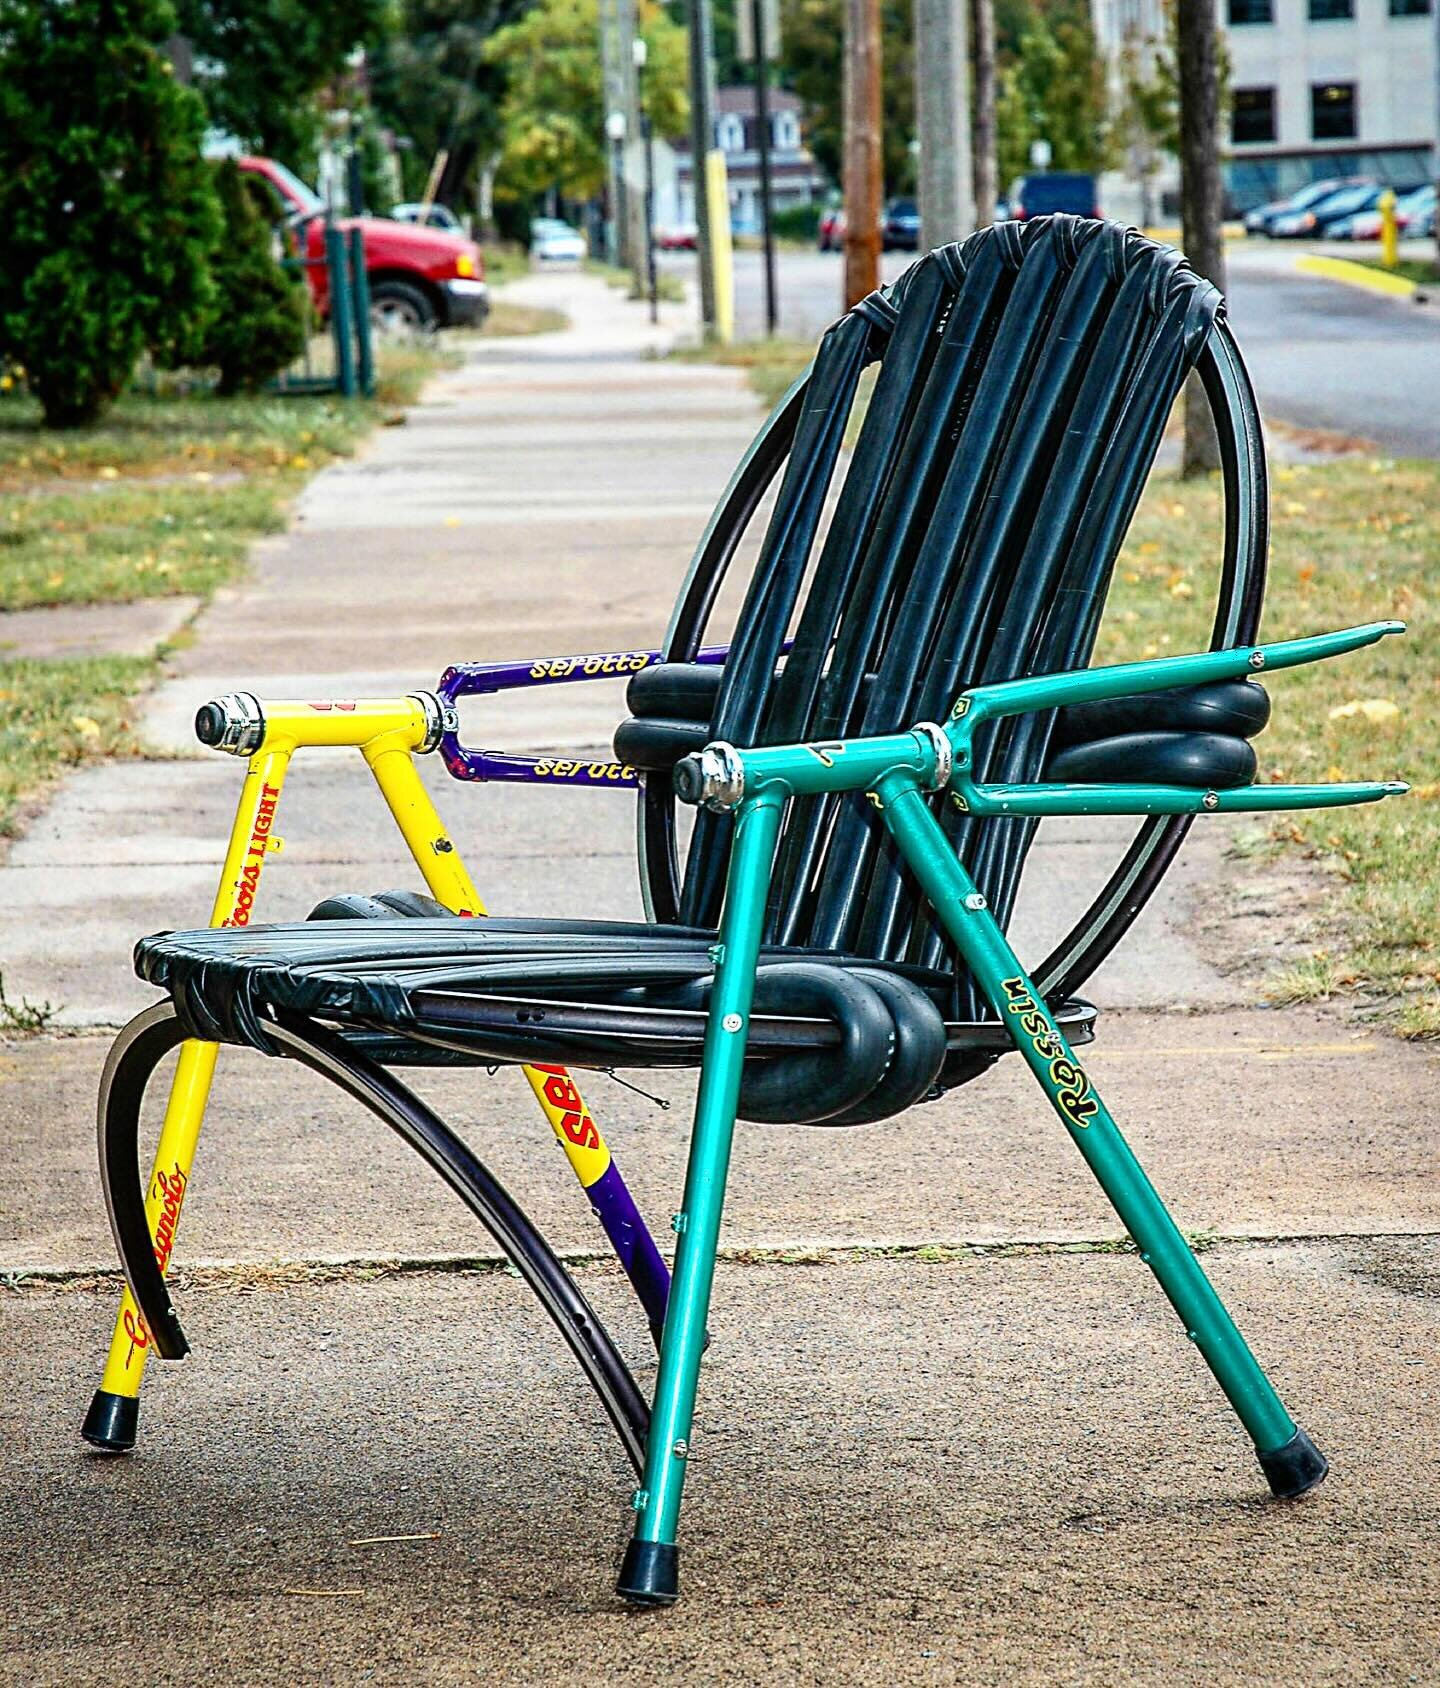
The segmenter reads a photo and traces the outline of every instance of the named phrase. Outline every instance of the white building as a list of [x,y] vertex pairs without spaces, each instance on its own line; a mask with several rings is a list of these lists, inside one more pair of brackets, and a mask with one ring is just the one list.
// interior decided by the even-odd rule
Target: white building
[[[733,231],[752,234],[760,230],[758,127],[754,86],[741,85],[718,88],[715,103],[715,144],[725,155]],[[802,140],[800,99],[785,90],[772,89],[768,91],[773,206],[777,211],[810,204],[823,196],[826,186],[825,176]],[[657,192],[657,224],[687,226],[695,223],[693,174],[688,145],[681,143],[675,146],[675,201],[667,206]]]
[[[1221,0],[1230,68],[1231,109],[1225,177],[1231,211],[1237,212],[1296,191],[1308,182],[1330,176],[1367,175],[1399,185],[1429,180],[1437,132],[1437,47],[1433,0]],[[1092,0],[1097,37],[1112,67],[1112,86],[1118,90],[1126,48],[1144,55],[1165,29],[1159,0]],[[1117,182],[1104,202],[1108,211],[1125,186]],[[1173,161],[1159,183],[1174,191]],[[1134,216],[1131,206],[1115,204],[1116,214]]]

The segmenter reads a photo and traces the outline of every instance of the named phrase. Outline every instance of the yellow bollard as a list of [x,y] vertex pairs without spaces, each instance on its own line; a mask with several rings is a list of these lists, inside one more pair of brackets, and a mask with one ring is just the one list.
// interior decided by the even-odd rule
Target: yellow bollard
[[1393,189],[1387,187],[1381,194],[1378,203],[1381,222],[1381,261],[1385,268],[1394,270],[1398,263],[1398,223],[1395,215],[1396,195]]
[[706,155],[707,188],[711,245],[715,293],[715,339],[722,344],[729,344],[734,338],[734,281],[729,199],[725,155],[718,147]]

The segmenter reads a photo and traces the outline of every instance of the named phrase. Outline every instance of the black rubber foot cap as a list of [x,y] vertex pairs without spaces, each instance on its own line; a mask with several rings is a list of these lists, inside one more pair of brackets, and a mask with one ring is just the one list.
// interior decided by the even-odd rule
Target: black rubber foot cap
[[1274,1497],[1288,1499],[1295,1498],[1319,1484],[1328,1473],[1328,1462],[1304,1431],[1297,1428],[1293,1437],[1278,1449],[1257,1455]]
[[136,1443],[138,1427],[139,1400],[137,1396],[127,1396],[101,1389],[96,1392],[81,1429],[82,1437],[99,1451],[120,1455],[131,1451]]
[[616,1591],[630,1603],[645,1607],[668,1606],[678,1599],[678,1548],[674,1545],[632,1539],[627,1546]]

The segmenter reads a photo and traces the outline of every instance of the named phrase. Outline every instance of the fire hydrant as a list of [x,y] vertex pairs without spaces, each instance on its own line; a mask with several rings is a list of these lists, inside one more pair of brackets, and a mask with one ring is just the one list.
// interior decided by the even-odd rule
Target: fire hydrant
[[1396,195],[1393,189],[1387,187],[1380,195],[1378,205],[1381,223],[1381,261],[1386,269],[1395,269],[1398,263],[1398,225],[1395,213]]

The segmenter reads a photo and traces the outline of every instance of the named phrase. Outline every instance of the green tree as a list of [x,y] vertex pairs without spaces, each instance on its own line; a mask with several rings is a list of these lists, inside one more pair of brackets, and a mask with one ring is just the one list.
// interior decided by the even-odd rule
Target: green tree
[[448,155],[437,198],[456,206],[474,201],[478,172],[501,151],[499,108],[505,85],[504,70],[487,59],[484,48],[495,30],[517,18],[524,9],[524,0],[405,0],[400,27],[379,42],[369,61],[368,77],[374,113],[399,136],[406,198],[419,199],[434,160],[443,149]]
[[370,48],[382,39],[394,23],[393,0],[176,0],[179,29],[192,45],[195,84],[203,96],[213,124],[239,138],[243,144],[274,156],[306,175],[310,171],[323,122],[322,90],[344,72],[355,48]]
[[997,148],[1002,192],[1029,169],[1030,144],[1040,138],[1050,143],[1052,169],[1097,173],[1113,165],[1115,152],[1104,69],[1087,11],[1068,6],[1034,13],[1021,34],[1015,59],[1001,68],[997,101]]
[[[802,100],[806,113],[806,142],[822,167],[837,183],[841,180],[843,143],[842,87],[843,83],[843,0],[782,0],[782,79]],[[885,191],[890,194],[914,192],[916,178],[915,157],[910,147],[915,134],[912,0],[881,0],[882,140]]]
[[212,259],[218,298],[188,360],[218,369],[220,394],[256,389],[291,363],[304,348],[303,283],[283,270],[273,249],[273,230],[255,185],[228,159],[217,168],[216,183],[223,219],[220,239]]
[[0,0],[0,345],[23,365],[51,427],[91,423],[124,386],[144,349],[170,347],[204,317],[213,297],[206,259],[219,225],[211,172],[199,155],[205,117],[199,98],[176,83],[163,44],[174,30],[174,15],[164,0]]
[[[1128,146],[1178,157],[1180,149],[1180,93],[1177,63],[1177,7],[1174,0],[1166,0],[1162,36],[1127,40],[1121,55],[1123,106],[1120,119]],[[1230,59],[1223,29],[1216,37],[1217,64],[1221,81],[1220,90],[1222,129],[1229,112]]]
[[[586,200],[599,192],[606,177],[603,92],[597,0],[539,0],[518,19],[495,34],[485,48],[487,60],[505,72],[506,87],[500,110],[502,152],[496,191],[517,199],[554,189],[568,197]],[[686,36],[652,0],[640,0],[640,28],[649,48],[644,87],[646,107],[657,135],[675,139],[687,132]]]

